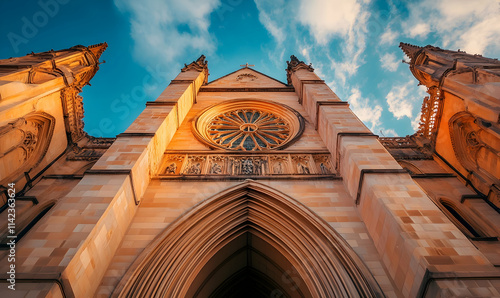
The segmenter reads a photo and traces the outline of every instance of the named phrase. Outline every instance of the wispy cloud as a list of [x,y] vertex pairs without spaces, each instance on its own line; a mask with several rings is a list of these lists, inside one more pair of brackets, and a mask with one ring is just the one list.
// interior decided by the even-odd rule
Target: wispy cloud
[[414,120],[413,111],[416,104],[420,104],[425,94],[425,87],[421,86],[417,87],[414,80],[412,80],[407,83],[399,86],[394,86],[386,96],[386,101],[388,105],[388,110],[392,113],[395,118],[400,119],[404,117],[408,117],[409,119]]
[[414,25],[408,30],[408,32],[409,36],[413,38],[417,37],[426,38],[427,35],[430,31],[430,25],[426,23],[419,23]]
[[401,63],[400,61],[394,53],[386,53],[380,57],[381,66],[385,69],[392,72],[396,71]]
[[284,0],[272,1],[259,0],[255,0],[255,3],[259,12],[259,20],[273,37],[280,47],[286,39],[286,21],[285,23],[283,17],[285,14],[286,4]]
[[330,41],[332,37],[340,36],[341,37],[348,37],[352,32],[354,26],[361,13],[361,5],[355,0],[346,1],[344,0],[337,1],[321,0],[301,0],[299,8],[300,13],[298,16],[299,21],[304,25],[310,28],[310,32],[315,38],[318,43],[324,45]]
[[425,0],[412,3],[408,7],[410,14],[409,20],[403,26],[406,33],[413,37],[425,37],[428,33],[433,32],[443,40],[443,47],[452,48],[458,48],[473,53],[485,54],[485,51],[497,49],[500,47],[500,40],[498,37],[500,34],[500,6],[498,0],[477,0],[473,1],[465,0]]
[[[363,63],[363,53],[365,49],[366,23],[369,17],[367,6],[368,0],[308,0],[274,1],[254,0],[259,11],[259,20],[273,37],[277,44],[277,53],[284,47],[288,47],[287,50],[300,51],[304,49],[302,45],[303,39],[296,36],[303,36],[304,32],[311,37],[311,50],[307,49],[307,58],[312,59],[307,62],[315,62],[315,60],[321,60],[325,57],[336,57],[329,59],[329,67],[340,82],[344,86],[348,78],[354,75]],[[339,43],[339,52],[335,51],[335,55],[329,55],[332,50],[332,40]],[[290,50],[290,45],[294,48]]]
[[210,23],[209,16],[220,4],[219,0],[186,0],[182,1],[168,0],[145,0],[141,1],[127,0],[114,0],[115,4],[121,12],[130,14],[131,36],[135,42],[134,51],[135,58],[142,64],[153,69],[159,65],[166,66],[173,62],[179,62],[180,58],[187,54],[191,56],[198,56],[201,52],[212,53],[215,48],[215,39],[209,32]]
[[367,98],[363,98],[361,91],[357,88],[352,88],[350,96],[348,97],[348,101],[352,110],[359,118],[362,121],[373,131],[379,130],[381,123],[381,117],[383,109],[381,105],[375,104]]
[[395,41],[399,34],[391,29],[392,28],[387,28],[384,33],[380,36],[380,44],[386,44],[390,45],[394,44]]
[[367,9],[367,1],[349,0],[301,0],[299,8],[300,13],[298,18],[301,24],[308,29],[318,45],[326,45],[334,39],[338,39],[342,45],[341,50],[342,55],[331,60],[331,67],[335,73],[335,77],[339,79],[344,87],[348,78],[354,75],[363,63],[363,53],[366,47],[366,24],[370,15]]

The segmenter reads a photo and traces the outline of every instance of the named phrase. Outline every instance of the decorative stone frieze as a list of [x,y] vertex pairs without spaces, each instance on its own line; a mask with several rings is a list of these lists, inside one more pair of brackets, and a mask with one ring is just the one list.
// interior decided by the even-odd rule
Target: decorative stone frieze
[[305,176],[310,175],[326,175],[331,176],[335,174],[332,164],[330,154],[326,153],[315,153],[311,154],[305,153],[296,154],[280,153],[264,153],[248,155],[242,154],[229,154],[211,153],[203,154],[179,153],[167,154],[164,159],[160,171],[159,177],[190,176],[256,176],[295,175]]

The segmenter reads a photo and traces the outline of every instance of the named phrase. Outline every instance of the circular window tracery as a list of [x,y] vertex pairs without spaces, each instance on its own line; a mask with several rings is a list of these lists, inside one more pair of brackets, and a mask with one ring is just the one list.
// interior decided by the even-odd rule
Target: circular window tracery
[[254,151],[280,149],[289,145],[300,136],[304,128],[304,121],[298,112],[284,105],[260,100],[235,100],[213,106],[205,110],[195,119],[193,129],[196,136],[204,143],[213,148],[232,150]]

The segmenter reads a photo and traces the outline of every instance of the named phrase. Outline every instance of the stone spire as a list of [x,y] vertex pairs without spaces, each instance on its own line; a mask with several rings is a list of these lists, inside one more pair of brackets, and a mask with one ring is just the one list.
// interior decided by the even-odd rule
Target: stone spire
[[415,57],[418,51],[419,51],[423,48],[418,46],[417,46],[407,43],[400,42],[400,44],[399,46],[410,59],[412,62]]
[[287,84],[290,85],[292,84],[291,79],[291,73],[296,71],[300,69],[305,69],[309,71],[313,72],[314,70],[311,63],[308,65],[302,61],[299,60],[295,55],[291,55],[290,57],[290,61],[287,61],[287,70],[286,68],[287,74]]
[[102,43],[101,43],[89,46],[87,49],[93,53],[97,60],[99,60],[99,59],[102,54],[106,49],[108,46],[106,42]]
[[208,80],[209,73],[208,70],[208,61],[207,61],[205,56],[202,54],[197,60],[192,62],[189,64],[183,64],[185,65],[181,70],[181,72],[191,71],[192,70],[200,72],[205,72],[205,76],[204,83],[202,84],[207,84]]

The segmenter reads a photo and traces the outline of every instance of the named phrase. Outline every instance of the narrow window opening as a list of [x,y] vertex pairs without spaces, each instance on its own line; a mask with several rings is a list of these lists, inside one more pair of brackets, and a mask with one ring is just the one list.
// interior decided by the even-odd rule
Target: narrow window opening
[[443,202],[441,202],[442,204],[448,211],[463,227],[467,229],[467,230],[472,236],[477,237],[482,237],[468,222],[468,221],[463,218],[455,209],[454,207],[447,203]]

